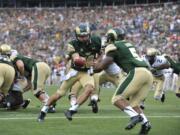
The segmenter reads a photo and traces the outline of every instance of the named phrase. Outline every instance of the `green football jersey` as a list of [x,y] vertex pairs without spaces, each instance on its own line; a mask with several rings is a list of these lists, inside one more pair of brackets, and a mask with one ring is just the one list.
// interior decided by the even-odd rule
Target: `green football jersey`
[[124,41],[117,41],[113,44],[107,46],[105,50],[106,55],[109,56],[113,57],[114,61],[119,66],[126,72],[128,73],[131,70],[137,67],[147,67],[149,66],[145,63],[146,62],[142,60],[137,53],[134,46],[130,43],[127,42],[123,40]]
[[[101,38],[99,36],[93,35],[92,35],[90,39],[90,42],[86,43],[88,44],[79,41],[77,40],[71,40],[73,41],[69,42],[69,45],[68,45],[70,49],[68,51],[70,58],[72,54],[75,53],[79,53],[79,55],[86,58],[86,60],[95,59],[98,53],[99,55],[101,52]],[[76,66],[75,68],[73,64],[72,67],[76,69]],[[86,71],[86,67],[82,67],[85,69]]]
[[16,63],[17,60],[22,60],[24,64],[24,67],[26,72],[31,73],[32,71],[32,69],[35,63],[39,62],[38,61],[29,57],[18,54],[16,57],[14,57],[12,61],[14,62],[12,63]]
[[98,36],[93,35],[92,37],[91,35],[90,42],[86,44],[77,40],[72,40],[69,44],[73,46],[75,50],[74,51],[74,52],[78,52],[80,56],[85,57],[87,57],[91,55],[95,56],[97,53],[100,53],[101,45],[101,38]]

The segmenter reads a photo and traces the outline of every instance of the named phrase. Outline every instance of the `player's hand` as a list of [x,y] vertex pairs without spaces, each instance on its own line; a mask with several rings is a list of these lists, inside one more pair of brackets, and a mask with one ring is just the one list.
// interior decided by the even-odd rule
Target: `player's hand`
[[81,67],[85,66],[86,62],[86,59],[83,57],[79,56],[79,57],[74,58],[73,62],[75,65],[76,66]]

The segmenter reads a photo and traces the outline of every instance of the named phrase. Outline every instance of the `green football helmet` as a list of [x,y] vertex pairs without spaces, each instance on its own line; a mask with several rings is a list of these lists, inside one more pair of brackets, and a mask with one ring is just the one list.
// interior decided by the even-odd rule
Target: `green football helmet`
[[119,28],[112,28],[114,29],[109,29],[107,33],[106,34],[107,39],[107,43],[112,43],[117,40],[124,40],[126,33],[124,29],[122,28],[117,29]]
[[82,41],[80,42],[85,42],[89,41],[90,37],[90,28],[87,24],[83,23],[81,24],[75,28],[75,33],[77,40]]

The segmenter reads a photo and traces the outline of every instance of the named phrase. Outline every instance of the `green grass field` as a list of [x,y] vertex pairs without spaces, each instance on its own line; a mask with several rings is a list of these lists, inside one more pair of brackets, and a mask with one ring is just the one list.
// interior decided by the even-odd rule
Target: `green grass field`
[[[88,102],[83,105],[79,108],[79,112],[75,115],[73,121],[69,122],[65,117],[63,111],[69,108],[69,104],[67,96],[60,100],[57,104],[57,112],[53,114],[48,114],[45,121],[41,123],[37,122],[37,117],[40,110],[41,106],[40,102],[33,96],[31,92],[25,93],[25,98],[31,98],[31,102],[27,109],[20,109],[16,111],[7,111],[3,109],[0,109],[0,135],[137,135],[140,129],[140,125],[138,125],[133,129],[127,132],[124,128],[130,119],[126,115],[111,104],[111,98],[113,94],[114,90],[108,89],[103,89],[101,93],[101,101],[99,104],[99,113],[95,114],[91,113],[91,107],[87,106]],[[166,92],[166,98],[167,96],[165,103],[162,103],[153,99],[153,92],[151,91],[146,101],[146,106],[145,113],[148,117],[152,125],[152,129],[148,135],[180,135],[180,99],[176,98],[175,94],[172,92]],[[49,87],[51,93],[55,91],[56,87]]]

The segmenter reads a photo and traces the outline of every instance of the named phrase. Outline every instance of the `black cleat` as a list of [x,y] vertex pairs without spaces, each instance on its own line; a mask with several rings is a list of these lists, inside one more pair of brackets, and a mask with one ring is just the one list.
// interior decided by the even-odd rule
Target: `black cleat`
[[179,99],[180,97],[180,93],[176,93],[176,95]]
[[145,105],[143,100],[140,104],[140,107],[143,111],[145,109]]
[[163,93],[161,98],[161,102],[164,103],[165,99],[165,93]]
[[46,113],[41,111],[38,117],[38,122],[43,122],[46,116]]
[[21,105],[23,109],[27,108],[27,107],[31,101],[30,99],[26,99],[28,100],[24,100],[22,105]]
[[141,104],[140,107],[143,111],[145,108],[145,106]]
[[132,129],[135,125],[143,120],[143,118],[139,115],[132,117],[129,123],[125,128],[127,130],[128,130]]
[[[88,106],[92,106],[91,100],[88,104]],[[100,102],[101,101],[99,97],[97,101],[98,102]]]
[[64,112],[64,114],[69,121],[72,121],[72,115],[76,113],[77,113],[77,111],[67,110],[68,111]]
[[144,123],[141,127],[141,131],[140,129],[139,135],[147,135],[151,128],[150,122],[148,122]]
[[48,113],[55,113],[56,111],[55,107],[53,106],[52,106],[48,109]]
[[98,108],[97,101],[93,100],[91,100],[92,112],[94,113],[98,113]]

